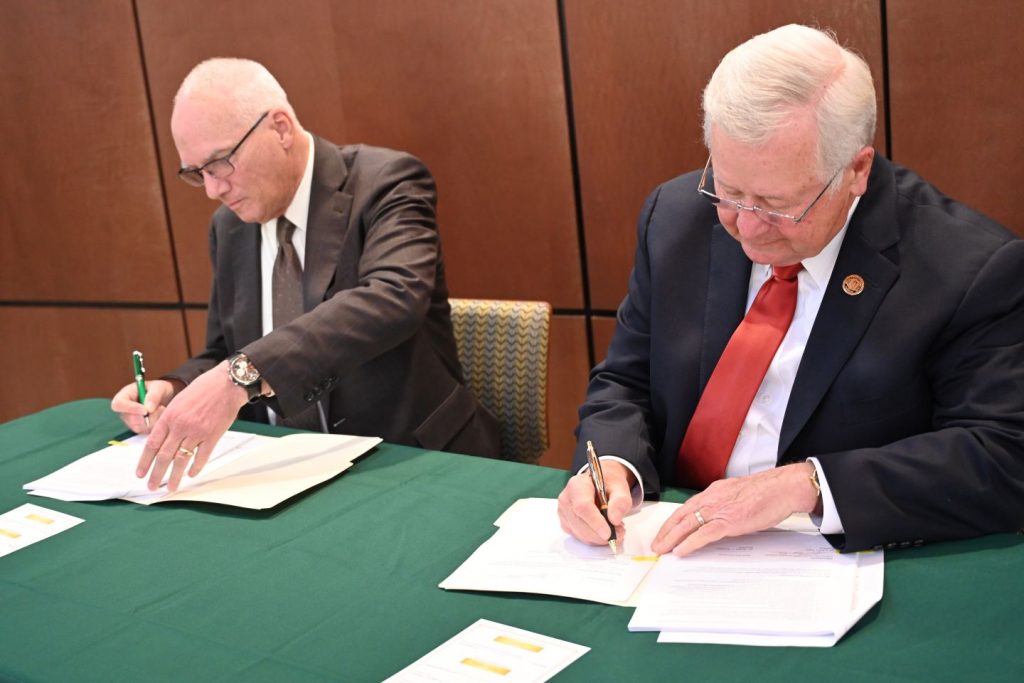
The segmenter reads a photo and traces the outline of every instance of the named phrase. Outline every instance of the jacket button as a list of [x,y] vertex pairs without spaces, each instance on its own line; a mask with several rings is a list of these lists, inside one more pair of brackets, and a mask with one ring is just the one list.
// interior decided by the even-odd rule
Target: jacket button
[[304,399],[308,404],[308,402],[312,402],[315,400],[315,396],[312,392],[308,392],[304,395]]

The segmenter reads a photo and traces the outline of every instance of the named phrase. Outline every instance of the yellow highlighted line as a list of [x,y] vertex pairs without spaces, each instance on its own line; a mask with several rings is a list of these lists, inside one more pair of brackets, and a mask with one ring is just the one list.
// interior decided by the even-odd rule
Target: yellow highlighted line
[[29,520],[37,522],[44,524],[52,524],[55,520],[43,516],[35,513],[31,513],[25,516]]
[[19,538],[21,534],[16,532],[1,528],[0,529],[0,535],[2,535],[14,539]]
[[512,671],[510,669],[471,658],[465,658],[459,663],[472,667],[500,675],[506,675]]
[[117,440],[108,440],[108,445],[118,446],[122,446],[126,445],[122,442]]
[[515,647],[532,652],[541,652],[544,647],[505,636],[498,636],[493,640],[498,643]]
[[631,558],[633,561],[646,562],[654,562],[658,560],[659,556],[657,555],[636,555]]

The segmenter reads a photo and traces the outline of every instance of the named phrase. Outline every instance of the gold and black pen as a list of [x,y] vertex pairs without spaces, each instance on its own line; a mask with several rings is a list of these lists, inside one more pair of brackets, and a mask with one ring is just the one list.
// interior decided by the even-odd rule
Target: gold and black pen
[[596,454],[592,442],[587,440],[587,454],[591,476],[597,493],[600,511],[610,529],[610,536],[608,544],[613,553],[617,553],[616,532],[615,528],[608,519],[607,511],[608,501],[606,488],[600,461]]

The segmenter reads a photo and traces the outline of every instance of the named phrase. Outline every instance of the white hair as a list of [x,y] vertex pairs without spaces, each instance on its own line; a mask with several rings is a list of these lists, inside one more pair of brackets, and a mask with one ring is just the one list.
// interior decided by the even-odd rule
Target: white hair
[[730,51],[719,64],[704,91],[704,140],[710,150],[711,126],[718,126],[728,137],[745,144],[762,144],[789,121],[795,110],[812,106],[817,122],[817,175],[822,182],[828,181],[835,172],[852,160],[858,150],[873,143],[876,121],[876,101],[872,77],[867,64],[859,55],[840,45],[832,33],[801,25],[791,24],[754,37]]
[[254,121],[263,113],[272,109],[284,109],[298,126],[298,120],[283,88],[269,71],[261,64],[252,60],[236,58],[214,58],[203,61],[191,70],[182,83],[174,99],[175,104],[185,97],[194,96],[223,98],[232,103],[232,111],[224,113],[242,121]]

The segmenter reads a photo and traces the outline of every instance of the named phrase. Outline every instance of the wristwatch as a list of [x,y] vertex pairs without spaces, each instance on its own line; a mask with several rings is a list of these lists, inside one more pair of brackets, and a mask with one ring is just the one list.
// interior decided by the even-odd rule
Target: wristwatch
[[246,389],[249,401],[253,401],[261,395],[261,376],[259,372],[244,353],[238,353],[228,358],[228,375],[232,382]]

